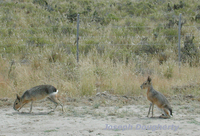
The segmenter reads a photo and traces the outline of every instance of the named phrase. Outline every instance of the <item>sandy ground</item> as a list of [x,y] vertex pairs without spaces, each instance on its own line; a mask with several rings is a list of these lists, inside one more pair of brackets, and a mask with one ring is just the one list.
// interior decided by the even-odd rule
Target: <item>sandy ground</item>
[[77,102],[72,102],[64,103],[65,112],[63,114],[59,105],[54,113],[47,114],[51,109],[52,103],[44,101],[38,102],[33,105],[33,111],[31,114],[27,113],[29,110],[29,104],[23,107],[20,112],[14,111],[12,107],[12,101],[8,102],[7,106],[3,106],[1,102],[0,111],[0,136],[6,135],[21,135],[19,136],[28,135],[53,135],[82,136],[96,135],[113,136],[119,136],[123,135],[130,136],[136,135],[140,136],[144,135],[157,136],[161,135],[165,136],[172,135],[179,135],[183,136],[188,135],[199,135],[200,129],[200,101],[185,100],[181,103],[176,100],[170,100],[173,105],[173,117],[169,119],[162,119],[157,117],[162,113],[155,107],[154,113],[155,117],[151,118],[146,117],[148,110],[149,103],[143,104],[132,104],[120,105],[119,103],[115,104],[106,105],[103,105],[102,102],[105,103],[106,99],[100,100],[97,101],[90,100],[87,104],[80,103],[82,104],[77,104]]

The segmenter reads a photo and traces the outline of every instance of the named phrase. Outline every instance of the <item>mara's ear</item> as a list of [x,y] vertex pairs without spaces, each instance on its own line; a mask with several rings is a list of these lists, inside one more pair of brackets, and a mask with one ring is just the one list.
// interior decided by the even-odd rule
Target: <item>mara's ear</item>
[[16,96],[19,101],[20,99],[20,97],[17,93]]
[[150,76],[148,76],[147,80],[150,84],[151,80]]

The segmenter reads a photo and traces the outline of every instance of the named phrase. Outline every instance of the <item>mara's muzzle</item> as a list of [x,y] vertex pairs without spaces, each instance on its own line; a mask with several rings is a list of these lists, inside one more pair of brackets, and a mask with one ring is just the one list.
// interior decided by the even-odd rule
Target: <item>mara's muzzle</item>
[[13,108],[15,111],[19,111],[20,109],[20,107],[16,108],[14,104]]

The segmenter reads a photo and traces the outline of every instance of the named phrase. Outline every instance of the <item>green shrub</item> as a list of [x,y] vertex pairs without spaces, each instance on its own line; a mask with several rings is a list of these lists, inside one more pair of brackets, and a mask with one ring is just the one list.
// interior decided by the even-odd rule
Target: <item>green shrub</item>
[[165,72],[164,71],[164,76],[169,79],[170,78],[172,78],[173,74],[173,68],[170,64],[168,67],[167,65],[167,68]]
[[178,29],[165,29],[164,28],[163,33],[165,36],[167,40],[172,41],[173,41],[173,42],[178,40]]
[[43,37],[30,37],[28,41],[26,42],[30,45],[33,45],[37,47],[40,46],[38,47],[42,47],[46,44],[49,44],[49,41],[45,40],[47,39]]
[[129,15],[133,16],[134,15],[136,16],[147,15],[153,12],[154,11],[154,7],[152,6],[153,5],[147,2],[137,2],[125,1],[127,2],[119,5],[118,6],[118,10],[122,10],[126,11]]

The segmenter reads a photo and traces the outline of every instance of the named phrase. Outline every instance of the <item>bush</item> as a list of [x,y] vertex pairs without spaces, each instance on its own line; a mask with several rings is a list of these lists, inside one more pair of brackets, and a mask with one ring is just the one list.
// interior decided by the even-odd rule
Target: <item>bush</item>
[[26,42],[30,45],[32,45],[38,47],[42,47],[46,44],[49,44],[49,40],[48,42],[45,38],[41,37],[30,37],[28,41]]
[[164,72],[164,76],[169,79],[170,78],[172,78],[173,74],[173,67],[170,65],[168,65],[166,71]]
[[178,29],[164,29],[163,32],[164,36],[165,34],[166,39],[173,42],[178,40]]

